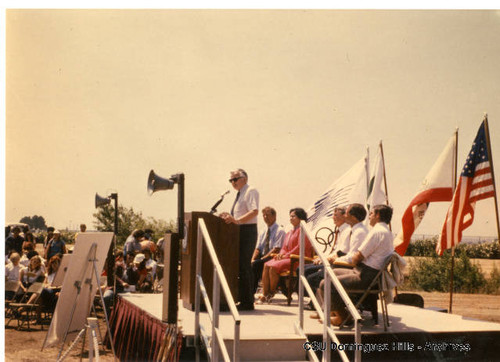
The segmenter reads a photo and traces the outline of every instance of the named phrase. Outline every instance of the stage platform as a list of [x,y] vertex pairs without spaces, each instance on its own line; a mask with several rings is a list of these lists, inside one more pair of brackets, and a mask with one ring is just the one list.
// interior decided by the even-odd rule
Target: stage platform
[[[397,360],[461,360],[498,360],[498,342],[500,338],[500,324],[472,319],[456,315],[392,303],[388,305],[389,317],[391,324],[388,330],[384,331],[383,325],[371,325],[369,320],[363,323],[361,341],[363,350],[362,359],[386,361]],[[305,360],[304,344],[305,340],[296,335],[294,325],[298,320],[298,307],[296,298],[289,307],[284,296],[278,294],[271,304],[255,305],[255,310],[240,312],[241,320],[241,360],[278,360],[280,353],[276,352],[276,344],[283,347],[280,360]],[[120,297],[161,321],[162,305],[162,294],[121,294]],[[182,307],[182,301],[179,301],[179,324],[186,344],[191,344],[194,334],[194,312]],[[313,312],[305,310],[304,329],[309,342],[322,342],[323,327],[318,321],[309,317]],[[234,323],[230,312],[222,312],[220,318],[220,326],[227,343],[231,345],[234,334]],[[346,328],[338,330],[337,334],[342,344],[354,344],[353,329]],[[200,323],[205,326],[205,331],[210,329],[207,313],[201,313]],[[324,347],[319,344],[310,343],[305,347]],[[338,354],[334,351],[331,358],[338,359]],[[275,351],[277,356],[270,356],[271,351]],[[365,313],[363,317],[369,318],[369,313]],[[379,322],[383,317],[379,312]],[[286,357],[283,353],[291,354]]]

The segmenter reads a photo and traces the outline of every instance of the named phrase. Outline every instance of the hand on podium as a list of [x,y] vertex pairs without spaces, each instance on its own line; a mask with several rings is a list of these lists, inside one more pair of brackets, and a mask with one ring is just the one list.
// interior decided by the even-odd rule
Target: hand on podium
[[227,224],[232,224],[230,223],[238,224],[238,222],[233,216],[226,212],[224,212],[219,215],[219,217],[221,217],[226,223]]

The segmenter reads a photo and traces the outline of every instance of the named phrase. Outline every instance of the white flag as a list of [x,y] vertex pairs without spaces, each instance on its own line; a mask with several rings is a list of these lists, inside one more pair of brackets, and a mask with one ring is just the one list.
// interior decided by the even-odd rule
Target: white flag
[[383,204],[387,204],[387,196],[385,192],[384,181],[384,166],[382,154],[382,140],[380,143],[371,174],[368,192],[368,197],[366,203],[369,209],[376,205]]
[[366,201],[367,191],[366,156],[360,160],[349,170],[332,184],[317,200],[308,211],[308,224],[312,230],[317,229],[323,222],[332,220],[333,212],[336,207],[346,206],[352,203],[359,203],[364,205]]

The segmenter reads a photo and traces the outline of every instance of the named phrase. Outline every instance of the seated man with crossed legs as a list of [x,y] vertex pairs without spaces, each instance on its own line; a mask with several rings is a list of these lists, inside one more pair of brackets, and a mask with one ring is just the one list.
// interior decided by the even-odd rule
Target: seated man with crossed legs
[[[376,205],[370,212],[369,217],[370,225],[372,228],[359,248],[355,253],[339,258],[346,262],[356,265],[353,269],[335,269],[334,272],[345,289],[366,289],[380,270],[383,268],[386,260],[394,251],[393,244],[393,236],[388,225],[391,220],[393,211],[391,207],[386,205]],[[345,305],[342,299],[336,289],[332,287],[331,301],[332,305],[332,317],[331,321],[332,325],[337,326],[341,325],[348,315]],[[317,296],[320,303],[324,302],[324,281],[323,279],[317,292]]]

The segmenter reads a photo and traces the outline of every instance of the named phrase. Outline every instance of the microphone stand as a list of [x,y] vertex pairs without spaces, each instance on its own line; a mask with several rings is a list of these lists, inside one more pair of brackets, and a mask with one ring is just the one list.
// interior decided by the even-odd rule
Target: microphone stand
[[217,210],[217,207],[221,204],[224,199],[224,196],[230,192],[229,190],[227,191],[221,195],[221,198],[215,203],[211,209],[210,214],[214,214]]

